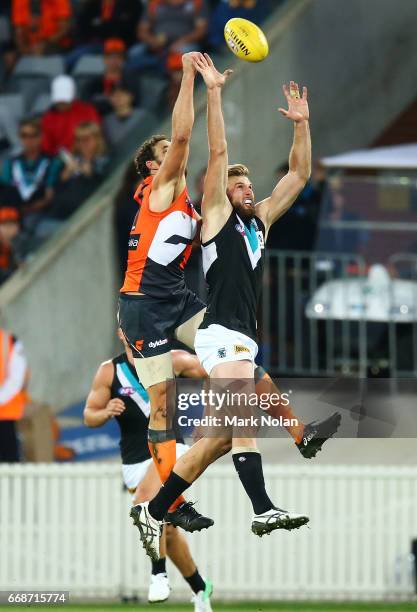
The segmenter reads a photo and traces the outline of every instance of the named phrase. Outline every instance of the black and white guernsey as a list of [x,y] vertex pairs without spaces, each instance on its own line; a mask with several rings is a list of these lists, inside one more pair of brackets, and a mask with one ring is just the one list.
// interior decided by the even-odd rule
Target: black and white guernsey
[[265,240],[265,228],[261,220],[257,216],[249,220],[244,220],[233,210],[226,223],[216,236],[207,242],[202,244],[203,262],[203,268],[208,287],[208,303],[207,310],[200,328],[205,329],[213,323],[244,334],[257,341],[256,322],[257,306],[261,291],[264,264]]

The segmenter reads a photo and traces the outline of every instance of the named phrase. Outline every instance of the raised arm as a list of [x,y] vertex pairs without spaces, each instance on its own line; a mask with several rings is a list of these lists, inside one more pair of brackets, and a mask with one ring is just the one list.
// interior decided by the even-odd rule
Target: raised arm
[[273,223],[279,219],[292,205],[310,177],[311,171],[311,144],[309,124],[309,111],[307,97],[307,87],[303,88],[302,96],[300,96],[298,85],[291,80],[290,87],[283,85],[283,91],[288,103],[288,110],[281,108],[279,110],[283,116],[294,122],[294,138],[289,157],[289,171],[278,183],[271,195],[256,206],[257,214],[263,221],[267,231]]
[[202,235],[204,243],[214,237],[223,226],[230,214],[231,206],[226,194],[227,186],[228,153],[221,99],[222,88],[232,71],[227,70],[222,74],[217,71],[210,57],[205,54],[194,59],[194,63],[198,72],[202,75],[207,87],[207,116],[209,155],[208,167],[205,180],[202,204]]
[[189,152],[189,147],[194,121],[194,104],[193,97],[195,76],[196,72],[193,61],[194,56],[200,55],[194,52],[183,55],[183,74],[179,94],[173,110],[171,143],[153,182],[153,187],[150,202],[151,210],[158,212],[165,210],[171,205],[173,201],[185,188],[185,173]]
[[99,427],[103,425],[114,416],[119,415],[125,410],[125,406],[122,400],[117,398],[111,399],[111,387],[114,370],[114,365],[109,361],[102,364],[99,368],[93,381],[92,387],[88,396],[84,410],[84,422],[87,427]]

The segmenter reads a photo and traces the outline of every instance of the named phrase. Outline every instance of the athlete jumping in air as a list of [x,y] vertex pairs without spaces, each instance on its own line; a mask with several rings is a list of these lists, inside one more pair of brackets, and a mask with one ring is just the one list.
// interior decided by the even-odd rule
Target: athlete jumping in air
[[[188,53],[183,56],[183,75],[180,91],[173,111],[171,142],[163,135],[153,136],[140,147],[135,160],[138,171],[144,180],[135,194],[139,209],[130,234],[127,269],[119,300],[119,324],[132,351],[137,374],[148,394],[151,408],[148,435],[149,449],[162,482],[166,481],[176,461],[176,447],[175,434],[167,414],[167,384],[174,376],[171,352],[172,339],[178,340],[193,349],[195,336],[205,311],[205,304],[185,286],[184,269],[190,255],[199,219],[188,196],[185,176],[194,117],[193,93],[196,70],[193,60],[200,54]],[[214,521],[201,515],[181,495],[171,504],[169,521],[194,531],[209,527]]]
[[[120,331],[119,336],[124,345],[125,352],[113,359],[101,364],[95,376],[84,410],[84,423],[90,427],[101,427],[113,417],[118,421],[121,435],[120,444],[123,478],[125,485],[134,496],[135,504],[151,499],[161,487],[161,481],[147,446],[147,433],[150,410],[148,395],[138,379],[133,363],[133,354]],[[186,540],[180,531],[171,525],[166,525],[160,540],[160,560],[152,562],[152,572],[148,594],[148,602],[153,603],[165,601],[169,597],[170,589],[166,568],[166,554],[176,566],[194,593],[194,612],[211,612],[210,597],[212,590],[211,581],[202,579],[193,560]],[[207,376],[197,358],[184,351],[171,351],[174,375],[189,378],[201,378]],[[180,433],[176,431],[176,451],[178,458],[188,449]]]
[[[228,166],[228,157],[221,103],[221,92],[229,73],[219,74],[208,55],[193,58],[196,68],[202,75],[207,86],[208,104],[208,133],[210,153],[202,206],[203,223],[202,228],[203,265],[209,291],[207,311],[197,333],[195,344],[197,355],[211,379],[230,379],[247,382],[246,392],[250,393],[254,377],[254,362],[258,349],[256,341],[256,310],[261,289],[264,248],[269,229],[291,206],[309,178],[311,165],[311,145],[309,127],[309,113],[306,87],[300,97],[298,86],[295,82],[283,87],[289,110],[280,109],[281,113],[294,123],[294,140],[289,159],[289,172],[277,185],[270,197],[256,204],[247,168],[242,165]],[[139,517],[138,525],[145,548],[151,557],[157,558],[160,526],[169,506],[176,497],[182,494],[219,454],[219,449],[231,440],[211,437],[202,439],[178,460],[173,471],[155,498],[149,502],[135,507]],[[276,507],[266,492],[260,455],[254,438],[233,438],[233,460],[240,479],[252,503],[255,515],[252,524],[252,531],[260,536],[277,528],[294,529],[309,522],[307,516],[287,511]],[[341,416],[336,414],[326,421],[327,434],[331,435],[337,430]],[[308,444],[310,435],[304,431],[303,436]]]

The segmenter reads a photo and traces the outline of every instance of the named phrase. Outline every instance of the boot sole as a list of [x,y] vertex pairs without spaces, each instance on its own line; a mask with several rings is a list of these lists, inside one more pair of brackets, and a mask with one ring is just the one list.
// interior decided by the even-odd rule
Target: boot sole
[[133,521],[134,526],[136,526],[140,533],[140,539],[145,550],[147,555],[151,558],[151,560],[155,562],[159,560],[159,556],[155,552],[152,547],[148,544],[144,534],[143,528],[138,516],[136,512],[132,509],[130,513],[130,517],[134,520]]
[[291,519],[289,516],[285,516],[272,524],[271,523],[267,524],[263,523],[254,521],[252,524],[252,532],[260,537],[264,535],[269,535],[273,531],[279,529],[292,530],[297,529],[301,527],[309,522],[309,518],[305,516],[301,516],[296,518]]

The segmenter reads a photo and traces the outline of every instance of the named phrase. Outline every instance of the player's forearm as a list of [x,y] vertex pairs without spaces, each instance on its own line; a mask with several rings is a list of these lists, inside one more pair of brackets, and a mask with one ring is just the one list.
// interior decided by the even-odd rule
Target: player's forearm
[[172,122],[172,139],[182,142],[188,142],[191,137],[194,120],[194,99],[193,101],[195,73],[188,69],[184,73],[182,79],[180,91],[173,111]]
[[84,424],[88,427],[92,428],[99,427],[103,426],[109,419],[108,415],[104,411],[98,410],[93,410],[87,406],[84,410]]
[[208,89],[208,104],[207,111],[208,115],[207,119],[208,131],[208,139],[210,155],[221,155],[227,153],[227,145],[224,120],[221,102],[221,87],[216,87],[212,89]]
[[306,183],[310,177],[311,173],[311,141],[309,125],[308,121],[294,122],[294,139],[289,158],[289,171],[297,174],[301,181]]

